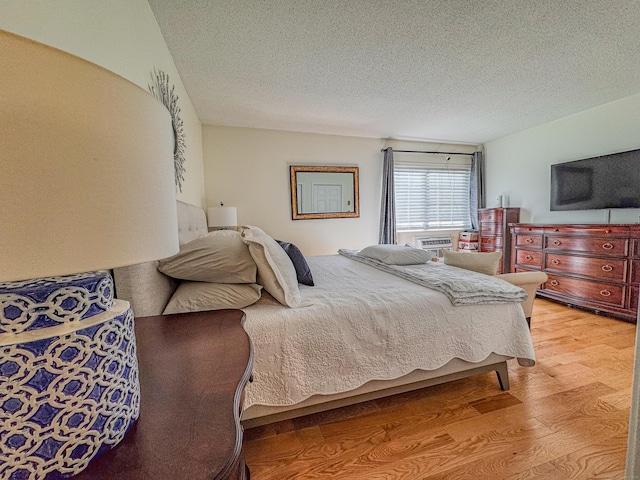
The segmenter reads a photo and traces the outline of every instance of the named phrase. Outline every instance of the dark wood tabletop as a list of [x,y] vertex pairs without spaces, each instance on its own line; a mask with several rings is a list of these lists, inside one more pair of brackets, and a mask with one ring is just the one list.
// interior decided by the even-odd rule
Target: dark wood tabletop
[[251,372],[252,350],[249,338],[242,327],[244,313],[239,310],[222,310],[217,311],[161,316],[135,318],[135,328],[141,390],[141,402],[139,419],[120,444],[93,461],[88,468],[72,478],[86,480],[106,480],[223,479],[242,478],[243,462],[241,458],[242,434],[240,419],[242,392]]

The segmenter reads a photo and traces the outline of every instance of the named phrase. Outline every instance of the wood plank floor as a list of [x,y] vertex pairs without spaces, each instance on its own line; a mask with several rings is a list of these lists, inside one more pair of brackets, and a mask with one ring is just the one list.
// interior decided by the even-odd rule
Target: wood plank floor
[[535,302],[531,329],[538,363],[532,368],[521,367],[514,361],[509,362],[511,389],[503,393],[499,388],[496,375],[492,373],[332,411],[246,430],[244,448],[252,480],[319,479],[371,480],[376,479],[623,479],[624,470],[634,355],[635,325],[582,311],[538,298]]

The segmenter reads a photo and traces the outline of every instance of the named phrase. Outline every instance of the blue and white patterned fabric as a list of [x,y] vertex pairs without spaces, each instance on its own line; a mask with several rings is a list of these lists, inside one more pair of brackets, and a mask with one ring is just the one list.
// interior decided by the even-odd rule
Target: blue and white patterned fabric
[[109,274],[96,272],[77,276],[48,278],[29,282],[15,282],[18,287],[5,283],[0,285],[0,427],[0,478],[10,480],[66,478],[83,470],[93,458],[119,443],[139,415],[139,387],[133,315],[128,303],[113,299],[113,284]]

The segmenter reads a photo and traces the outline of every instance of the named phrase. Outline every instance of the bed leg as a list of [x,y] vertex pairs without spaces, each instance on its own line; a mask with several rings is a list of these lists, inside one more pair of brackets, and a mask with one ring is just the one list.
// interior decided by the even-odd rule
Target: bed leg
[[500,387],[504,391],[509,390],[510,387],[507,363],[504,362],[498,365],[497,365],[495,370],[497,375]]

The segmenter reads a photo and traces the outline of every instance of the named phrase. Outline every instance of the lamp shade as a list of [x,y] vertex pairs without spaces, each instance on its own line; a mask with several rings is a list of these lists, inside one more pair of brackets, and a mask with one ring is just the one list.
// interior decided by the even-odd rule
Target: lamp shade
[[139,387],[133,314],[128,302],[114,298],[114,285],[108,269],[169,256],[178,251],[177,220],[173,166],[173,133],[169,112],[151,94],[106,69],[56,49],[0,30],[0,255],[0,424],[0,478],[8,480],[66,478],[83,470],[92,459],[120,443],[139,415]]
[[226,207],[222,206],[220,207],[213,207],[207,209],[208,227],[222,227],[237,226],[237,207]]
[[113,268],[170,256],[178,250],[175,192],[173,165],[173,134],[170,115],[164,106],[150,94],[127,80],[99,66],[49,46],[0,30],[0,159],[0,281],[11,281]]

